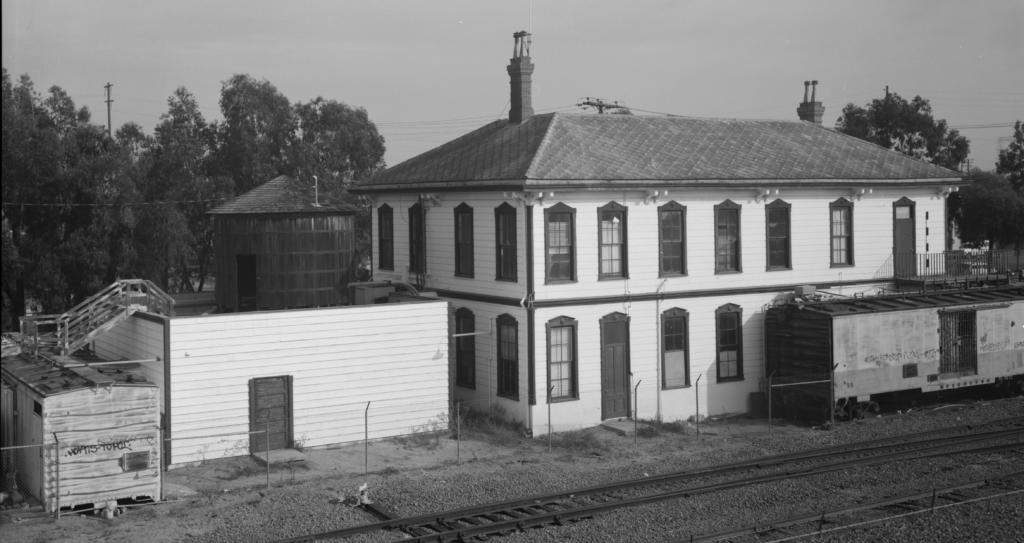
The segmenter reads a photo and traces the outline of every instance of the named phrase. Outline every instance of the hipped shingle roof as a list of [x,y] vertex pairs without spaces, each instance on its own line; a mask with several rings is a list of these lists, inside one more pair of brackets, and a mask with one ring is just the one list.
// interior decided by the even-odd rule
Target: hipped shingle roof
[[354,191],[364,193],[392,190],[417,190],[437,188],[536,187],[576,186],[596,187],[635,183],[647,186],[668,183],[748,184],[752,181],[778,180],[799,184],[819,181],[884,183],[959,179],[961,174],[804,121],[714,119],[551,113],[532,116],[522,124],[511,124],[506,120],[497,120],[459,138],[399,164],[366,181]]

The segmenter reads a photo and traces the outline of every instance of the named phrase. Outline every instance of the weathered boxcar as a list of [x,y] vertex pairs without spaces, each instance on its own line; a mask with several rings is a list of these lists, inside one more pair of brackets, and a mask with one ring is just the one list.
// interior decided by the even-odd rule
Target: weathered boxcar
[[48,358],[25,352],[9,353],[0,360],[0,374],[11,409],[5,408],[2,415],[6,448],[4,458],[5,480],[16,482],[18,491],[30,505],[43,506],[48,512],[81,504],[98,503],[125,498],[147,497],[157,500],[161,497],[159,388],[131,371],[133,364],[110,364],[90,355]]
[[312,182],[306,183],[287,176],[280,176],[210,211],[214,220],[216,267],[216,300],[221,312],[338,306],[348,303],[347,284],[354,280],[354,221],[355,207],[320,194]]
[[905,391],[926,393],[975,386],[995,386],[1020,391],[1024,385],[1024,287],[1018,286],[820,301],[797,300],[768,309],[766,316],[766,374],[772,377],[774,403],[828,416],[830,408],[839,419],[860,416],[867,408],[876,408],[880,395]]

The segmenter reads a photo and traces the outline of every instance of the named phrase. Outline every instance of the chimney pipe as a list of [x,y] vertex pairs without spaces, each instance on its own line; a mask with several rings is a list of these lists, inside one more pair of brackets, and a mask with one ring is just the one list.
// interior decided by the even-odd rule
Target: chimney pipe
[[514,43],[513,56],[507,68],[510,78],[511,94],[509,118],[510,123],[517,124],[524,122],[534,113],[532,106],[532,75],[534,67],[530,60],[530,46],[532,42],[532,35],[526,31],[514,32]]
[[[816,92],[817,80],[813,80],[809,82],[805,80],[804,102],[798,106],[797,112],[800,119],[821,126],[823,114],[825,109],[822,104],[816,100]],[[810,85],[811,98],[808,102],[808,87]]]

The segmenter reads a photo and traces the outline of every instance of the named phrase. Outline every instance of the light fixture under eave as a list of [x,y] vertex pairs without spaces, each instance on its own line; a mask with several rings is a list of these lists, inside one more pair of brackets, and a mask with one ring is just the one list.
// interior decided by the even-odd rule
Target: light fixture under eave
[[658,198],[661,196],[668,196],[668,190],[661,190],[645,189],[644,194],[644,204],[657,203]]
[[779,189],[772,189],[767,188],[763,189],[757,189],[754,196],[754,203],[762,202],[766,202],[769,197],[775,196],[777,197],[779,193]]
[[864,195],[868,195],[873,193],[873,188],[854,188],[851,193],[851,199],[855,200],[860,201]]

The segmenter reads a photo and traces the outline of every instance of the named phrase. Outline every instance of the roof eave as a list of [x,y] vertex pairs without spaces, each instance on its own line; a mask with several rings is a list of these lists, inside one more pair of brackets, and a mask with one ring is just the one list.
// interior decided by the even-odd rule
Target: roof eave
[[485,191],[490,192],[505,191],[570,189],[575,190],[596,190],[641,189],[658,186],[685,188],[762,188],[766,185],[783,188],[829,188],[833,187],[842,188],[862,187],[867,188],[900,187],[917,187],[937,185],[964,184],[963,179],[956,177],[941,178],[905,179],[869,179],[859,178],[831,179],[809,178],[805,179],[785,178],[772,178],[749,179],[744,178],[686,179],[536,179],[481,181],[468,180],[431,183],[392,184],[357,187],[349,190],[352,194],[367,195],[396,193]]

